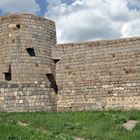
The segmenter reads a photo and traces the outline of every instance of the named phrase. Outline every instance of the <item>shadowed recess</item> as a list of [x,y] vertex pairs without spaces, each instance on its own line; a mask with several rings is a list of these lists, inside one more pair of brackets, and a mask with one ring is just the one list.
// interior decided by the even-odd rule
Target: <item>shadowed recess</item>
[[58,89],[57,84],[53,75],[54,74],[46,74],[47,77],[51,85],[51,86],[54,90],[56,94],[58,93]]

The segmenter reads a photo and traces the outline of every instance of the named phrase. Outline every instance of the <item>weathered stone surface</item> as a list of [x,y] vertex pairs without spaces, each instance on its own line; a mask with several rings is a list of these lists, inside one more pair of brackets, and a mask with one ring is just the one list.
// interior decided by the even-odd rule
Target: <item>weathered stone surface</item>
[[0,111],[19,111],[17,112],[25,111],[78,111],[96,109],[108,109],[110,108],[115,109],[140,109],[140,37],[114,40],[67,44],[60,44],[56,45],[56,37],[55,24],[53,21],[32,15],[28,14],[14,14],[12,15],[0,17]]
[[[54,62],[52,58],[51,48],[56,44],[55,27],[54,22],[43,18],[28,14],[15,14],[7,16],[0,17],[0,110],[5,111],[42,111],[40,110],[49,111],[56,111],[56,103],[54,101],[56,97],[53,97],[54,92],[53,89],[48,86],[50,83],[46,75],[48,69],[50,70],[52,75],[55,75],[55,67]],[[11,75],[10,79],[6,79],[6,76],[9,76],[10,73]]]
[[87,42],[83,43],[67,44],[59,44],[53,47],[53,58],[62,58],[56,64],[56,76],[57,82],[59,89],[57,103],[57,111],[74,111],[78,110],[101,109],[110,109],[108,108],[117,109],[140,109],[140,38],[131,38],[127,39],[123,39],[104,41]]

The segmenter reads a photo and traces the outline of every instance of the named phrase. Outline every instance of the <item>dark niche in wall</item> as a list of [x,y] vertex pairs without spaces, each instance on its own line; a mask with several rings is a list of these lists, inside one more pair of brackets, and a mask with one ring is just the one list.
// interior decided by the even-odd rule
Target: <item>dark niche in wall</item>
[[58,87],[56,83],[56,81],[53,74],[46,74],[47,77],[51,85],[51,89],[52,87],[53,89],[57,95],[58,91]]
[[36,61],[36,67],[39,67],[38,63]]
[[4,72],[6,82],[7,81],[11,81],[12,80],[11,67],[11,63],[8,68],[8,71],[6,72]]
[[35,52],[34,48],[26,48],[26,50],[31,57],[35,57]]
[[12,74],[7,72],[8,73],[4,73],[5,75],[5,80],[7,81],[11,81],[12,79]]
[[20,29],[20,24],[16,24],[16,28],[19,29]]

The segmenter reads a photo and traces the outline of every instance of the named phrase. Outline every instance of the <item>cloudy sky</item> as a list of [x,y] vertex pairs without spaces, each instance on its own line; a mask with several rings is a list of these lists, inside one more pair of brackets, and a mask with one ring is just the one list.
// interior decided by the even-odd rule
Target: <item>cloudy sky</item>
[[125,37],[140,36],[140,0],[0,0],[0,15],[3,15],[11,13],[20,13],[18,12],[27,13],[32,13],[43,17],[53,19],[56,23],[57,33],[57,37],[58,43],[71,42],[79,42],[92,40],[107,39],[120,38]]

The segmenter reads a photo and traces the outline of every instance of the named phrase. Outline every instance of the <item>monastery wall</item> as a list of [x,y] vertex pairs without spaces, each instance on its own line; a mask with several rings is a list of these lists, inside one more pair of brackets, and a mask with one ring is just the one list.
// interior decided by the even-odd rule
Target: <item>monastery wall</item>
[[14,14],[6,16],[1,16],[0,19],[0,111],[6,111],[10,112],[17,111],[77,111],[99,109],[140,109],[140,37],[114,40],[99,41],[80,43],[60,44],[56,45],[56,35],[55,24],[53,21],[32,15],[28,14]]
[[105,41],[99,41],[82,43],[70,44],[60,44],[53,48],[53,57],[61,60],[56,63],[56,79],[59,89],[57,101],[57,107],[58,111],[71,111],[97,109],[140,109],[140,38],[131,38],[129,39],[124,39]]

